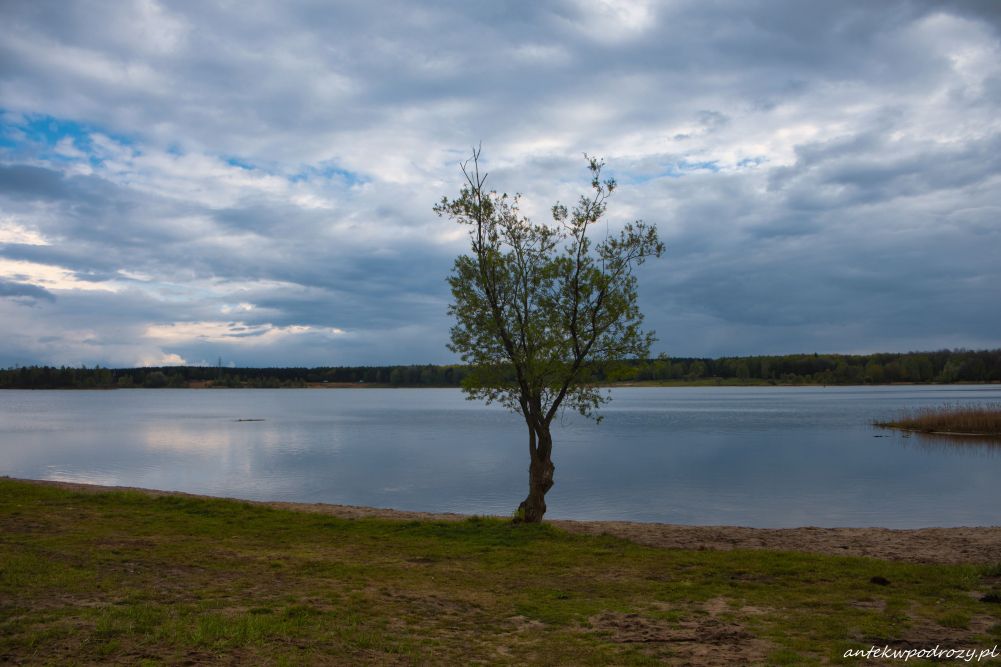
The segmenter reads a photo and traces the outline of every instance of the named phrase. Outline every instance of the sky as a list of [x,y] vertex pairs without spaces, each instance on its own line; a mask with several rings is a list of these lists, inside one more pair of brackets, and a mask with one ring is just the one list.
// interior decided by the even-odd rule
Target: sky
[[464,229],[431,211],[441,196],[456,196],[462,181],[458,165],[481,142],[489,187],[524,194],[524,213],[543,223],[555,201],[571,203],[589,187],[584,153],[602,157],[618,182],[601,235],[637,218],[656,225],[667,252],[639,269],[640,305],[658,339],[652,353],[692,356],[997,348],[1001,339],[1001,2],[984,1],[693,1],[297,2],[7,0],[0,3],[0,367],[32,364],[306,366],[450,363],[447,277],[456,256],[469,250]]

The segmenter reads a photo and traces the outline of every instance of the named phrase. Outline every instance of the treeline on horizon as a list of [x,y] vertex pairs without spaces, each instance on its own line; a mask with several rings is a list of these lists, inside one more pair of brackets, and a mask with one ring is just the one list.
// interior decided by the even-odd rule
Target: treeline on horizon
[[[595,369],[591,378],[597,383],[636,382],[682,384],[708,384],[855,385],[859,384],[1001,382],[1001,349],[974,351],[959,349],[931,352],[883,353],[864,355],[818,354],[708,358],[666,358],[623,361]],[[0,370],[0,389],[74,389],[222,387],[276,388],[350,384],[401,387],[458,387],[470,370],[465,365],[421,365],[367,366],[300,368],[231,368],[202,366],[150,367],[115,369],[107,368],[28,366]]]

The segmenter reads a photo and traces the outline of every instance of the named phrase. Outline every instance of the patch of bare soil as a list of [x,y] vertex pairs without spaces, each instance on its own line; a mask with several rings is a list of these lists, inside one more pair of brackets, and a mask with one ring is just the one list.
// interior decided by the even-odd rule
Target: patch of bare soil
[[[617,521],[587,521],[553,520],[548,523],[571,532],[589,534],[608,534],[653,547],[698,550],[768,549],[837,555],[870,557],[887,560],[929,563],[997,563],[1001,552],[1001,526],[909,529],[863,528],[809,528],[767,529],[727,526],[695,526]],[[466,515],[417,512],[343,505],[247,501],[272,508],[316,512],[344,518],[385,518],[403,520],[457,521],[466,519]],[[131,490],[158,496],[171,495],[204,498],[190,494],[124,487],[112,487],[64,482],[23,480],[80,492],[97,493],[112,490]]]
[[[915,620],[910,626],[901,631],[900,636],[888,637],[872,636],[858,637],[859,644],[880,647],[888,647],[892,650],[906,651],[911,650],[919,651],[929,649],[936,646],[945,649],[970,649],[981,650],[988,647],[981,646],[978,639],[988,634],[997,621],[991,616],[974,616],[965,627],[960,628],[943,626],[933,621],[912,615]],[[875,664],[901,664],[901,659],[888,662],[879,662]],[[948,660],[942,659],[943,662],[957,662],[957,660]],[[993,663],[989,658],[986,662]]]
[[904,530],[880,528],[811,528],[767,529],[725,526],[688,526],[648,523],[598,521],[594,522],[554,521],[552,523],[568,531],[591,534],[609,534],[654,547],[700,550],[766,549],[850,556],[862,556],[888,560],[927,563],[996,563],[1001,555],[1001,527],[928,528]]
[[638,614],[627,614],[615,612],[604,612],[589,619],[590,626],[615,643],[641,643],[664,648],[668,651],[673,664],[712,666],[747,664],[763,664],[769,648],[769,643],[758,639],[737,622],[718,618],[718,614],[727,608],[724,600],[719,598],[707,601],[704,607],[705,615],[678,621],[646,618]]

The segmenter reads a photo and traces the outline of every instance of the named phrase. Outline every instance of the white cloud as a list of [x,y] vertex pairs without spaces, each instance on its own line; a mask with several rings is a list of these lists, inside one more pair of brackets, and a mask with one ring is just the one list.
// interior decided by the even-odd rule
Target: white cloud
[[165,353],[159,351],[153,355],[141,357],[135,365],[145,367],[182,366],[189,364],[183,357],[175,353]]
[[653,29],[656,25],[654,10],[655,3],[647,0],[577,0],[575,3],[578,14],[576,18],[586,34],[591,38],[600,42],[613,43],[632,38],[645,31]]
[[0,257],[0,277],[14,281],[37,285],[50,290],[71,290],[117,292],[121,287],[112,281],[96,281],[82,280],[72,271],[63,267],[27,261],[13,260]]
[[146,327],[144,337],[165,345],[193,342],[191,341],[220,342],[240,346],[249,346],[270,345],[282,340],[308,334],[318,334],[324,336],[336,336],[346,333],[337,327],[316,327],[299,325],[277,326],[270,323],[260,324],[249,324],[239,321],[200,321],[198,322],[179,322],[164,324],[153,324]]
[[44,238],[38,231],[19,224],[11,217],[2,217],[0,220],[0,244],[50,245],[49,241]]

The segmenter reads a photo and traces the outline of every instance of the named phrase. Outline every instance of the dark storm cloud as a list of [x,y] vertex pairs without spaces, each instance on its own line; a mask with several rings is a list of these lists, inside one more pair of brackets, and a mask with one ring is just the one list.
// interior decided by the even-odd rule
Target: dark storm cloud
[[434,201],[459,187],[457,164],[482,139],[492,188],[525,193],[525,211],[539,221],[554,201],[573,202],[587,182],[581,152],[602,155],[621,186],[609,209],[610,227],[638,217],[658,224],[669,254],[642,269],[641,303],[666,352],[685,355],[807,351],[855,351],[997,345],[1001,200],[1001,11],[992,2],[564,2],[350,4],[246,2],[237,10],[218,2],[6,3],[0,9],[0,184],[0,360],[122,364],[163,361],[305,364],[447,361],[446,274],[465,237],[429,211]]
[[14,300],[33,304],[38,300],[55,301],[55,297],[51,293],[44,289],[35,285],[29,284],[17,283],[4,280],[0,280],[0,298],[9,298]]
[[797,160],[792,168],[774,170],[770,185],[773,189],[788,193],[790,204],[797,208],[820,209],[883,201],[897,197],[907,197],[986,184],[1001,172],[1001,134],[992,135],[977,142],[958,146],[953,145],[919,144],[906,147],[894,146],[881,132],[829,144],[809,144],[796,148]]
[[54,200],[63,199],[71,194],[66,186],[62,173],[51,169],[25,165],[1,165],[0,170],[0,193],[10,198],[32,200]]

